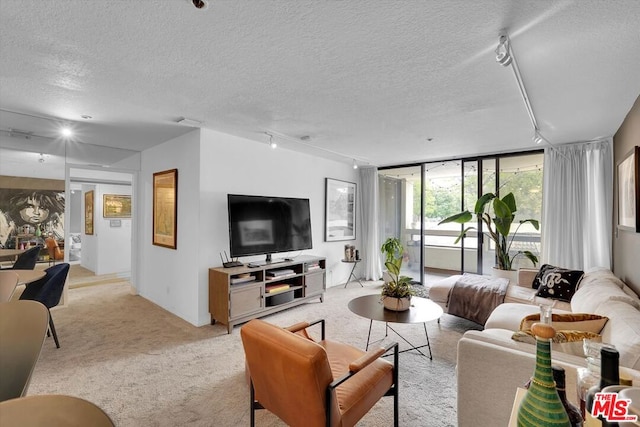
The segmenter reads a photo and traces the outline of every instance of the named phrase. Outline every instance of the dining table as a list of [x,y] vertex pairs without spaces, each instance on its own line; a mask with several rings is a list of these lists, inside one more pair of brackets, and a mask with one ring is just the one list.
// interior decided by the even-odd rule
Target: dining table
[[24,252],[24,250],[22,249],[6,249],[2,248],[1,250],[0,248],[0,260],[3,260],[7,258],[14,258],[18,255]]

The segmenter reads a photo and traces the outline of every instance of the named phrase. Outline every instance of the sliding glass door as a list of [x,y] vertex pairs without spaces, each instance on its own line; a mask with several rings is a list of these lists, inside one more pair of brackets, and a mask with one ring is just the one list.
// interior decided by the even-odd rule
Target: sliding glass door
[[[444,274],[468,273],[489,274],[495,263],[495,249],[491,240],[482,235],[482,224],[474,221],[463,226],[453,223],[438,225],[441,220],[464,209],[474,213],[475,203],[482,194],[490,192],[502,197],[510,192],[514,193],[518,206],[516,220],[532,218],[539,220],[541,215],[543,154],[539,152],[534,154],[508,155],[425,163],[421,165],[383,169],[379,170],[380,206],[380,242],[391,236],[400,238],[405,248],[404,274],[423,281],[423,274],[429,273]],[[512,255],[519,250],[530,250],[535,253],[540,253],[540,232],[527,224],[522,226],[511,248]],[[456,243],[457,237],[464,228],[470,226],[476,226]],[[527,259],[517,258],[516,267],[527,265]],[[511,229],[515,232],[517,222]]]

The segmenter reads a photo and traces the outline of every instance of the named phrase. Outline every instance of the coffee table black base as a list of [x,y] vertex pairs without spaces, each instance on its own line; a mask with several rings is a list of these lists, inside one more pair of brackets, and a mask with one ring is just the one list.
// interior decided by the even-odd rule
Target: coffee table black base
[[[402,336],[399,332],[394,329],[385,321],[385,336],[381,339],[373,342],[378,342],[384,340],[388,335],[388,331],[389,329],[397,335],[397,336],[412,347],[399,351],[399,353],[402,353],[410,351],[417,351],[421,355],[425,357],[429,357],[430,360],[433,360],[432,355],[429,338],[426,326],[426,323],[423,323],[427,344],[417,346],[412,343]],[[368,334],[366,347],[365,351],[367,351],[370,343],[371,332],[373,320],[370,320],[370,325]],[[419,349],[426,347],[429,349],[429,354],[428,356]],[[383,357],[391,356],[391,354],[387,354]]]

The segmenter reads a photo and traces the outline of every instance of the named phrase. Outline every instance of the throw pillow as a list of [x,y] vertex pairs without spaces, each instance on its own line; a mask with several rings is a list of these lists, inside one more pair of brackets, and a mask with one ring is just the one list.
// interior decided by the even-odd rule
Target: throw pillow
[[[597,342],[601,342],[601,336],[595,333],[589,332],[570,330],[558,330],[552,340],[552,349],[565,353],[574,355],[584,357],[583,341],[585,338]],[[512,339],[517,341],[536,345],[536,339],[530,330],[526,331],[517,331],[512,335]]]
[[571,270],[554,267],[545,270],[540,280],[540,284],[536,296],[570,302],[584,273],[580,270]]
[[552,266],[554,265],[547,264],[543,264],[538,271],[534,278],[532,282],[532,288],[535,289],[539,289],[542,279],[545,273],[549,270],[556,267]]
[[[581,313],[555,314],[552,313],[552,325],[557,331],[564,330],[569,330],[594,333],[599,334],[608,320],[608,317],[592,314]],[[540,313],[526,316],[522,319],[520,326],[520,331],[530,331],[533,324],[540,321]]]

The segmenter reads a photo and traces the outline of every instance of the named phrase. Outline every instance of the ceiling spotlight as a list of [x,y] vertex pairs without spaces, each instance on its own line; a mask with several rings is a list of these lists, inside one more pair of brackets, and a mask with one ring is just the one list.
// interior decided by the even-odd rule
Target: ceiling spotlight
[[545,140],[540,133],[538,129],[535,129],[534,132],[533,140],[536,144],[540,144],[544,142]]
[[80,116],[82,117],[81,118],[85,120],[91,120],[93,117],[89,115],[84,114]]
[[40,153],[40,156],[38,160],[39,163],[44,163],[45,161],[45,159],[43,153]]
[[505,35],[500,35],[499,43],[495,51],[496,55],[496,61],[505,67],[509,66],[511,63],[513,58],[510,52],[510,43],[509,38]]
[[60,131],[63,137],[68,138],[72,136],[73,134],[73,133],[72,129],[66,126],[64,127],[62,127]]
[[273,141],[273,136],[271,135],[268,136],[270,137],[269,144],[272,149],[276,149],[277,147],[277,145],[275,141]]
[[358,169],[358,167],[357,163],[355,159],[353,159],[353,169]]

